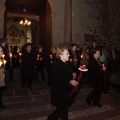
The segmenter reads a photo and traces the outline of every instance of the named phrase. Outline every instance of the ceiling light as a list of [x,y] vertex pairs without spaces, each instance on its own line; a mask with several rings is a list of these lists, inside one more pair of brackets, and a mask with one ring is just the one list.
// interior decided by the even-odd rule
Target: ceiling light
[[26,26],[27,24],[27,26],[31,25],[31,21],[27,20],[26,15],[26,9],[23,9],[24,14],[25,12],[25,16],[24,20],[22,20],[21,19],[20,24]]

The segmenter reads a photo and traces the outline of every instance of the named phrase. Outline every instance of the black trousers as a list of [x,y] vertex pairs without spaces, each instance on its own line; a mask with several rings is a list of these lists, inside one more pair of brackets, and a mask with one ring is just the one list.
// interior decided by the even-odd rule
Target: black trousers
[[93,89],[90,94],[89,94],[87,98],[89,100],[87,101],[93,102],[94,105],[96,105],[100,104],[100,99],[101,95],[102,87],[98,85],[95,85],[92,87]]
[[41,73],[42,81],[45,81],[45,78],[44,67],[40,67],[42,68],[38,67],[36,71],[36,80],[38,80],[39,71]]
[[27,85],[28,88],[31,88],[32,86],[32,78],[30,78],[22,77],[22,87],[25,87]]
[[58,120],[60,117],[60,120],[68,120],[68,105],[66,104],[59,104],[58,106],[57,104],[56,110],[52,111],[54,112],[48,116],[47,120]]
[[2,102],[2,92],[7,88],[5,87],[0,87],[0,105],[4,104]]

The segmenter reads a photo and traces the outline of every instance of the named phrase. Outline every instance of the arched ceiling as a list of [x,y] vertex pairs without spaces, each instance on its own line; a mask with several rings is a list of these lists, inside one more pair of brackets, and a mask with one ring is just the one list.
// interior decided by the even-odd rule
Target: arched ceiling
[[44,13],[46,9],[46,1],[48,0],[6,0],[5,4],[6,8],[6,12],[12,14],[24,14],[23,9],[26,9],[26,14],[29,15],[35,15],[40,16],[40,14]]
[[[6,0],[5,4],[7,16],[8,21],[9,19],[13,19],[14,17],[14,21],[19,21],[23,18],[26,17],[32,20],[39,21],[39,17],[40,15],[45,13],[46,11],[46,1],[48,0]],[[25,14],[24,9],[26,9],[26,13]]]

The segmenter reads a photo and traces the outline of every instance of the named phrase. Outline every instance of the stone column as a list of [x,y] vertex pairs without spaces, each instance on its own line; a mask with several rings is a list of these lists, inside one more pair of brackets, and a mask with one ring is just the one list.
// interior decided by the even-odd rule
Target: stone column
[[72,41],[72,0],[65,0],[65,23],[64,28],[65,26],[64,37],[64,42],[69,45]]
[[0,0],[0,38],[3,37],[4,37],[4,16],[5,8],[4,3],[5,5],[5,0]]

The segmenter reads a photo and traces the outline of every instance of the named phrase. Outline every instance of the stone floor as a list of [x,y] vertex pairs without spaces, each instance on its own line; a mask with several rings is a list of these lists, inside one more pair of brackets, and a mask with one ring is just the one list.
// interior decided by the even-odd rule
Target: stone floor
[[[33,83],[32,90],[30,91],[26,88],[23,89],[21,86],[21,82],[20,77],[18,72],[17,74],[15,74],[17,79],[12,82],[14,83],[10,84],[7,84],[7,89],[3,94],[3,98],[4,104],[8,107],[4,110],[0,109],[0,120],[46,120],[48,115],[56,108],[50,104],[50,88],[47,84],[47,80],[46,82],[37,81],[33,81]],[[78,93],[75,99],[74,103],[69,109],[69,120],[120,120],[120,102],[118,99],[114,99],[115,97],[115,92],[113,88],[111,86],[110,89],[109,94],[102,94],[101,102],[103,106],[103,107],[100,108],[96,107],[90,107],[86,104],[85,99],[91,90],[86,84],[83,84]]]

